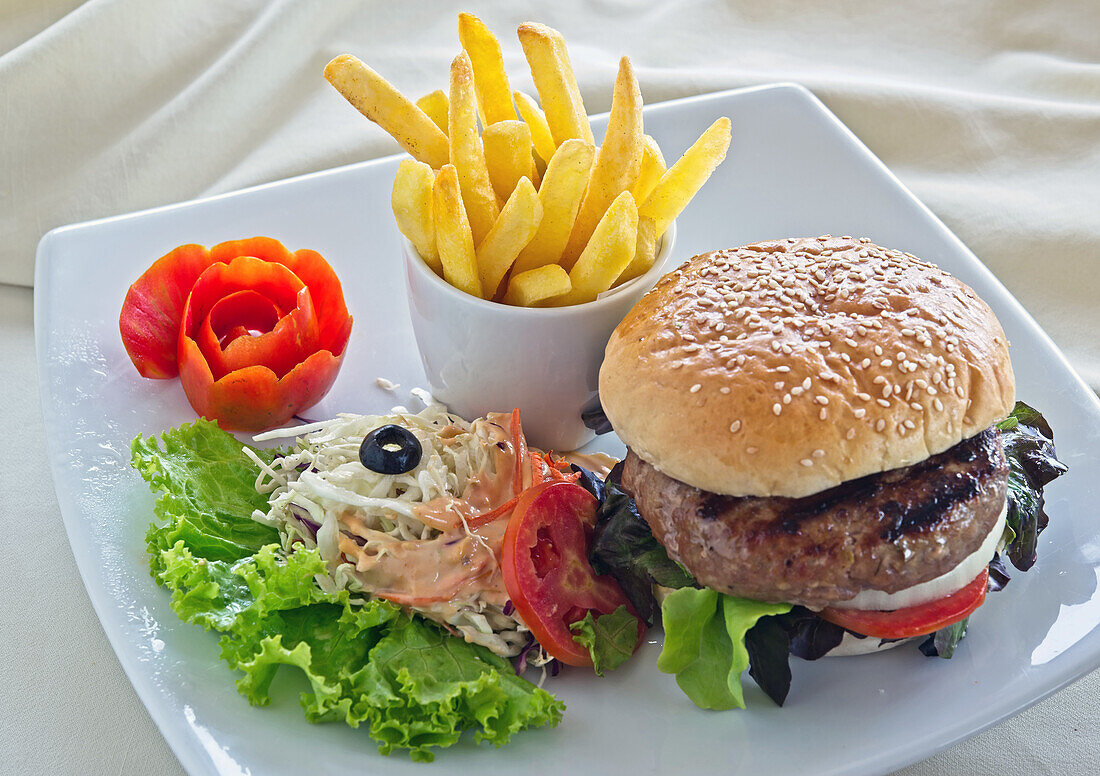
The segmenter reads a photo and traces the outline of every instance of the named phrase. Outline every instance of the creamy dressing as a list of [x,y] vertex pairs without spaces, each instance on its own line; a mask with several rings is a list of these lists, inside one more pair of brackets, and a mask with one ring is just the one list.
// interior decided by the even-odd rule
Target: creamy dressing
[[501,518],[468,532],[453,528],[430,539],[402,541],[366,527],[360,518],[349,516],[341,519],[350,534],[368,540],[363,547],[345,533],[340,536],[340,549],[349,560],[353,559],[365,588],[375,595],[402,605],[423,606],[443,602],[483,600],[502,607],[508,599],[500,568],[499,557],[508,516],[507,512]]
[[608,455],[597,452],[589,453],[569,452],[561,455],[562,459],[569,463],[575,464],[588,470],[601,479],[606,479],[612,468],[617,464],[618,460]]

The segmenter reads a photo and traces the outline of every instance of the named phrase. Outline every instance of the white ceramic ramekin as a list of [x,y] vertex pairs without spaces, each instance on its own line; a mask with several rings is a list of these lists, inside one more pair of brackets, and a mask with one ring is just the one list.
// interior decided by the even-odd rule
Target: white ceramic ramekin
[[492,411],[509,411],[518,406],[526,438],[532,446],[559,451],[575,450],[594,437],[580,419],[581,408],[596,394],[599,368],[610,333],[637,301],[669,268],[675,237],[675,222],[664,234],[654,264],[646,274],[608,292],[594,302],[558,308],[521,308],[476,298],[450,286],[426,265],[410,242],[403,240],[411,322],[432,394],[467,420]]

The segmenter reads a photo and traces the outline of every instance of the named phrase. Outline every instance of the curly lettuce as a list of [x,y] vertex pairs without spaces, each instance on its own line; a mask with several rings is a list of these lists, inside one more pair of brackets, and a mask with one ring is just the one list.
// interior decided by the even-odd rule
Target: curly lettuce
[[[152,438],[136,438],[132,444],[133,465],[160,495],[155,506],[156,520],[147,535],[152,576],[171,592],[171,606],[181,619],[221,633],[221,656],[240,676],[236,688],[255,706],[271,703],[270,687],[280,667],[303,672],[311,687],[299,697],[306,717],[313,722],[341,720],[353,727],[365,726],[383,754],[404,748],[415,761],[432,761],[434,748],[454,745],[465,730],[475,730],[475,739],[501,746],[522,729],[558,724],[565,706],[550,694],[517,676],[509,662],[486,649],[451,636],[434,623],[410,616],[387,601],[355,599],[347,590],[325,593],[313,580],[326,567],[316,551],[303,549],[284,556],[274,531],[251,520],[252,510],[266,507],[266,499],[254,490],[255,471],[238,441],[211,422],[199,420]],[[262,451],[269,461],[276,453]]]

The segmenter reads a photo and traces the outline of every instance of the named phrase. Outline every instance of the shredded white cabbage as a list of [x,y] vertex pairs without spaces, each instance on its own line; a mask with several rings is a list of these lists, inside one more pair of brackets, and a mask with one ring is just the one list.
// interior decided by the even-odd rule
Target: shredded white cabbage
[[[461,497],[469,484],[500,474],[494,470],[494,450],[509,437],[500,423],[485,418],[469,423],[449,412],[424,392],[420,396],[427,408],[415,414],[399,406],[384,416],[341,415],[331,420],[256,435],[256,441],[295,438],[292,451],[267,465],[247,449],[257,466],[256,490],[269,494],[269,510],[254,512],[253,519],[278,529],[284,551],[292,552],[296,546],[317,547],[329,570],[316,581],[325,590],[347,589],[357,593],[381,593],[504,657],[516,656],[531,640],[531,635],[508,603],[497,561],[501,531],[489,534],[497,542],[496,553],[484,534],[471,530],[459,514],[453,521],[455,527],[427,523],[417,516],[416,506],[443,497]],[[363,467],[358,452],[366,433],[386,424],[398,424],[412,431],[423,448],[420,464],[405,474],[385,475]],[[387,575],[399,566],[398,557],[415,573],[434,568],[440,590],[460,589],[460,594],[439,601],[423,595],[405,601],[386,587]],[[430,553],[419,558],[412,553]]]

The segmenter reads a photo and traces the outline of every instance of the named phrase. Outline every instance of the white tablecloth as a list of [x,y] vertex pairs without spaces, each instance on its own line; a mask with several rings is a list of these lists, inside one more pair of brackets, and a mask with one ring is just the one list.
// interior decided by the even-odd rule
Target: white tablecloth
[[[1100,42],[1100,5],[1093,0],[925,2],[918,5],[859,0],[833,4],[797,2],[554,2],[538,8],[495,0],[453,7],[444,3],[130,0],[0,0],[0,284],[0,332],[0,386],[9,455],[0,484],[0,742],[3,773],[180,773],[180,767],[142,708],[108,646],[76,572],[50,483],[36,389],[31,296],[33,251],[40,236],[54,226],[216,193],[392,152],[397,148],[380,130],[359,119],[319,76],[324,63],[337,53],[354,52],[414,96],[442,87],[457,44],[455,12],[473,9],[501,36],[509,73],[528,91],[522,56],[510,31],[527,19],[546,22],[565,33],[589,112],[607,110],[617,57],[630,54],[648,102],[742,85],[794,79],[809,86],[983,259],[1039,320],[1090,384],[1100,388]],[[903,774],[1095,774],[1100,755],[1100,677],[1096,673],[1023,714],[907,770]]]

